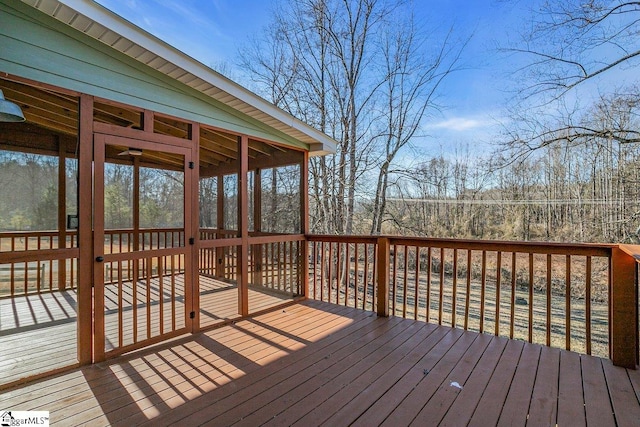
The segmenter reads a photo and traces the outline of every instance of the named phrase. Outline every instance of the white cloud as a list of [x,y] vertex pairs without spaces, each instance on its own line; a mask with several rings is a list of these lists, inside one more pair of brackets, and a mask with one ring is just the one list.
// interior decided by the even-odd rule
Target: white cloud
[[483,127],[487,126],[489,123],[485,120],[480,120],[471,118],[455,117],[440,122],[429,125],[428,127],[432,128],[443,129],[451,131],[466,131],[472,129]]

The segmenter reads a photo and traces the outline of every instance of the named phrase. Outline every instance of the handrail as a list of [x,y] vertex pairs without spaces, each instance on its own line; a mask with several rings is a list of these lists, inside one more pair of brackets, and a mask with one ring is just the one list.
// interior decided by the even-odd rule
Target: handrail
[[638,360],[637,296],[638,288],[633,260],[640,260],[640,247],[611,244],[601,244],[492,241],[391,236],[340,236],[308,235],[310,262],[309,297],[375,311],[381,316],[401,316],[543,344],[611,358],[616,365],[634,367]]

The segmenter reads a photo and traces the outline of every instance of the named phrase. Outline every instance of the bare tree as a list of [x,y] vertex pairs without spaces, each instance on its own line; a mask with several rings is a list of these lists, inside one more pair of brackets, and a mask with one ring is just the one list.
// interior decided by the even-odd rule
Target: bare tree
[[442,79],[453,69],[463,46],[453,44],[450,35],[444,40],[431,41],[431,46],[437,46],[434,57],[426,57],[426,37],[417,30],[412,16],[407,15],[411,5],[401,0],[313,0],[291,1],[283,0],[263,38],[243,53],[243,67],[273,102],[331,136],[339,142],[336,155],[311,160],[310,169],[310,199],[312,207],[311,230],[324,233],[349,234],[353,232],[358,189],[370,192],[372,187],[361,178],[373,170],[378,177],[378,198],[382,200],[375,207],[373,232],[379,232],[390,165],[397,153],[414,135],[426,110],[434,106],[432,98]]
[[[519,123],[520,127],[509,129],[506,142],[525,151],[537,149],[553,143],[582,144],[591,138],[609,138],[622,143],[640,143],[640,134],[630,120],[593,121],[593,114],[589,109],[608,110],[621,119],[620,109],[627,110],[627,116],[637,116],[640,95],[637,77],[628,71],[637,68],[640,63],[640,1],[569,0],[561,2],[546,2],[534,13],[533,24],[518,45],[509,47],[506,51],[525,55],[526,64],[515,73],[518,80],[525,83],[520,86],[517,96],[519,103],[519,112],[513,115],[513,123]],[[619,73],[625,73],[628,78],[624,83],[616,84]],[[596,100],[594,94],[600,94]]]
[[432,45],[437,47],[429,56],[425,50],[429,40],[421,35],[411,14],[406,21],[392,28],[383,41],[384,70],[388,78],[383,88],[383,94],[385,101],[381,115],[384,119],[384,127],[380,132],[382,156],[378,171],[376,190],[373,202],[371,234],[380,234],[386,209],[386,199],[389,182],[390,168],[400,150],[410,144],[420,127],[422,119],[429,110],[439,110],[434,99],[442,82],[455,70],[468,39],[457,43],[452,42],[453,29],[450,30],[444,40],[435,40]]

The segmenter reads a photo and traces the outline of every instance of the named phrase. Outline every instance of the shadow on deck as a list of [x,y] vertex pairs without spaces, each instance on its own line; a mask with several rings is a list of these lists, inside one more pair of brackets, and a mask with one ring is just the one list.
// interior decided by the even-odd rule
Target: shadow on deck
[[[77,316],[76,311],[77,295],[75,290],[66,290],[10,297],[0,299],[0,386],[18,382],[23,378],[63,369],[69,366],[77,365]],[[240,318],[237,307],[238,295],[237,286],[216,280],[206,276],[200,276],[201,297],[200,318],[203,327],[209,327]],[[105,314],[106,346],[109,351],[118,340],[118,311],[116,286],[105,286],[106,309]],[[249,291],[249,312],[259,312],[290,301],[290,297],[252,287]],[[128,301],[122,309],[125,322],[123,335],[131,339],[132,306],[130,292]],[[171,295],[164,295],[165,324],[171,324]],[[184,317],[184,292],[180,291],[176,302],[178,317]],[[140,313],[146,309],[143,290],[140,294],[136,307]],[[146,321],[142,320],[137,323],[139,337],[146,333]],[[154,301],[158,301],[158,286],[152,282],[151,291],[154,296]],[[176,286],[182,288],[180,277]],[[176,322],[184,322],[183,318],[178,318]],[[152,304],[157,312],[156,302]]]
[[76,370],[0,393],[4,410],[50,410],[52,423],[104,425],[176,425],[339,425],[533,425],[635,425],[640,417],[640,372],[612,366],[611,361],[513,340],[396,318],[377,318],[376,314],[311,300],[104,363]]

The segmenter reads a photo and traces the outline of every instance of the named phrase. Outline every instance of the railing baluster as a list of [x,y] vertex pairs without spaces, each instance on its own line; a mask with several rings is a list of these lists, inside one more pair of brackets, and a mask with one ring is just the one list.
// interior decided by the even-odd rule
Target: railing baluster
[[123,283],[122,266],[122,262],[117,262],[117,288],[118,296],[117,294],[118,314],[118,343],[120,348],[122,348],[124,343],[123,342],[124,329],[123,318],[123,314],[124,310],[123,305]]
[[406,319],[407,307],[407,301],[408,301],[407,297],[408,269],[408,246],[404,244],[404,262],[403,266],[404,270],[403,277],[403,298],[402,317]]
[[547,260],[546,293],[546,345],[551,346],[552,314],[552,254],[547,254]]
[[469,314],[470,309],[471,289],[472,267],[472,250],[467,248],[467,262],[466,269],[467,267],[466,278],[466,290],[465,311],[464,330],[468,330],[468,325],[470,313]]
[[[10,281],[11,279],[10,288],[10,292],[11,296],[15,296],[15,263],[12,262],[10,265]],[[15,250],[15,241],[16,237],[12,237],[11,240],[11,251],[14,252]]]
[[325,247],[325,243],[324,240],[321,244],[321,265],[320,267],[321,271],[320,298],[321,301],[324,301],[323,297],[324,293],[325,282],[324,277],[325,279],[325,266],[326,254]]
[[445,278],[444,274],[445,266],[445,248],[441,246],[440,251],[440,256],[439,285],[439,290],[438,313],[438,324],[441,325],[443,316],[443,306],[444,286],[444,282]]
[[[369,245],[365,243],[364,248],[365,253],[364,254],[364,273],[363,277],[364,281],[363,286],[363,296],[362,309],[365,310],[366,308],[366,304],[368,295],[369,283]],[[372,300],[372,309],[373,307],[373,298]]]
[[566,285],[565,294],[565,304],[566,326],[566,350],[571,350],[571,256],[566,254],[566,260],[565,287]]
[[419,298],[419,290],[420,268],[420,246],[415,246],[415,274],[414,297],[414,320],[418,320]]
[[480,309],[479,330],[482,334],[484,331],[485,306],[486,286],[486,261],[487,255],[486,250],[482,250],[481,273],[481,286],[480,305]]
[[146,339],[151,338],[152,334],[151,333],[151,288],[152,268],[153,258],[147,258],[146,281],[146,291],[145,289],[146,297],[146,318],[147,334]]
[[358,243],[355,243],[354,246],[354,307],[358,307],[358,299],[359,295],[358,291],[359,283],[358,254],[358,247],[359,247]]
[[534,266],[534,258],[533,253],[529,253],[529,313],[528,336],[528,341],[533,343],[533,312],[534,314],[533,308],[534,300],[533,302],[534,272],[533,270]]
[[392,296],[391,311],[393,316],[397,315],[396,314],[396,309],[397,287],[397,254],[398,250],[397,245],[392,245],[392,251],[391,255],[393,260],[392,269],[392,284],[391,282],[392,290],[391,289]]
[[586,354],[591,355],[592,348],[591,323],[591,303],[592,261],[592,257],[587,255],[586,260],[585,285],[586,286],[585,303],[585,328],[586,350]]
[[497,266],[496,269],[496,289],[495,293],[496,297],[495,308],[495,335],[498,336],[500,335],[500,312],[501,290],[501,276],[502,252],[497,250],[496,261]]
[[175,259],[176,255],[170,255],[171,263],[170,261],[171,267],[171,314],[172,330],[176,330],[176,278]]
[[342,252],[341,247],[342,249],[342,243],[337,243],[336,252],[336,295],[335,304],[339,304],[339,300],[341,284],[342,264],[341,260]]
[[163,284],[164,276],[164,257],[158,257],[158,290],[159,312],[159,333],[162,335],[164,332],[164,282]]
[[456,328],[456,317],[457,295],[457,282],[458,260],[458,250],[453,248],[453,254],[452,291],[451,316],[451,326]]
[[333,244],[331,241],[329,244],[328,263],[329,261],[328,268],[327,287],[328,289],[327,302],[331,302],[332,300],[332,290],[333,282],[332,273],[334,261],[333,258]]
[[431,300],[430,302],[431,294],[431,276],[432,254],[432,250],[430,246],[427,249],[427,267],[426,272],[427,276],[426,291],[426,322],[430,322],[430,310]]
[[516,281],[517,271],[516,267],[517,263],[517,253],[512,251],[511,274],[511,297],[510,306],[511,304],[510,313],[510,332],[509,336],[512,340],[514,336],[515,312],[515,306],[516,296],[515,298],[516,290]]
[[344,274],[345,280],[344,287],[345,289],[344,294],[345,302],[345,306],[348,306],[349,295],[350,279],[350,258],[349,243],[345,243],[345,270]]

